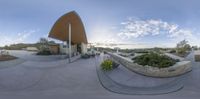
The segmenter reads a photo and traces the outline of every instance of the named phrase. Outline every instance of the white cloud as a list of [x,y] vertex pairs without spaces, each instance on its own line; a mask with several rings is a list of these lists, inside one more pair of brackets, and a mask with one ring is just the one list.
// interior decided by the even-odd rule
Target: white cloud
[[0,33],[0,46],[10,45],[11,44],[22,43],[26,42],[26,41],[31,35],[32,34],[36,32],[38,30],[32,30],[28,31],[24,31],[19,33],[14,33],[17,34],[13,36],[9,35],[4,35],[7,33]]
[[157,35],[165,33],[167,36],[172,38],[182,36],[192,36],[192,31],[180,28],[177,24],[174,24],[162,21],[163,20],[152,20],[154,19],[146,20],[142,20],[134,18],[127,18],[129,19],[125,22],[120,23],[124,26],[123,29],[120,30],[120,33],[117,35],[123,39],[128,38],[136,38],[145,36],[150,35],[154,36]]
[[192,32],[189,30],[183,30],[181,29],[176,31],[170,32],[168,33],[170,33],[169,37],[175,37],[184,36],[185,37],[192,36]]

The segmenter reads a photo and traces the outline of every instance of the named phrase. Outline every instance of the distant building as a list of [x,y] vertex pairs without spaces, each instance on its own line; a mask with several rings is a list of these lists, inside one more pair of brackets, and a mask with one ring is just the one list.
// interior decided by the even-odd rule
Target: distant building
[[39,50],[35,47],[27,47],[26,50],[29,51],[37,51]]
[[[56,21],[51,30],[48,37],[52,38],[65,42],[69,42],[69,22],[71,25],[71,54],[78,53],[82,54],[87,53],[87,45],[88,43],[85,31],[84,26],[81,20],[79,15],[74,11],[72,11],[62,16]],[[59,53],[64,54],[68,53],[69,51],[68,43],[66,44],[63,43],[59,45]],[[55,48],[55,46],[51,46],[51,50],[54,52],[58,52],[58,46],[57,44]]]

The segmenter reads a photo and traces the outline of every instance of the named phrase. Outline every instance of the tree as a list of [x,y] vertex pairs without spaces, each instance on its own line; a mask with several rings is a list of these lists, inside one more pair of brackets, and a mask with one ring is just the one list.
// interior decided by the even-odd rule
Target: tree
[[178,43],[177,42],[177,47],[176,48],[178,53],[180,54],[184,54],[188,51],[191,50],[191,46],[188,44],[188,40],[187,42],[185,39],[183,40]]
[[40,47],[39,49],[41,50],[36,54],[39,55],[51,55],[52,54],[49,48],[49,41],[45,38],[40,38],[39,42],[38,43]]
[[49,41],[45,38],[40,38],[39,43],[43,44],[47,44],[48,42]]
[[39,42],[40,46],[40,50],[42,51],[47,50],[49,50],[48,41],[46,38],[40,38]]
[[178,43],[177,44],[177,48],[182,48],[189,42],[185,40],[185,39],[183,40]]
[[198,50],[198,46],[192,46],[193,50]]
[[52,44],[56,44],[55,41],[48,41],[48,43]]

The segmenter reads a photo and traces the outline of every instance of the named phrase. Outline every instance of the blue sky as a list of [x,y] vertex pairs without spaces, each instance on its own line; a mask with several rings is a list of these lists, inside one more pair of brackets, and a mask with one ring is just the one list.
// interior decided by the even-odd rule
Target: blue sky
[[133,44],[134,48],[147,47],[174,47],[177,42],[184,39],[188,40],[191,45],[200,45],[200,40],[197,38],[200,37],[200,0],[0,0],[0,46],[8,45],[14,43],[33,43],[38,41],[40,37],[47,37],[48,34],[52,26],[57,19],[64,14],[73,10],[75,10],[80,16],[85,26],[86,32],[87,37],[89,42],[112,43],[118,43]]

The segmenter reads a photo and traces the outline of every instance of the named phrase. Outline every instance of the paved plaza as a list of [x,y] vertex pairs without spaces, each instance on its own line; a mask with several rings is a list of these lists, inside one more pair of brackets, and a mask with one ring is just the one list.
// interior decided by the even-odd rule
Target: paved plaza
[[[193,61],[193,51],[185,60],[192,60],[193,70],[188,75],[184,82],[184,87],[179,91],[167,94],[155,95],[127,95],[114,93],[109,91],[103,87],[99,81],[96,70],[97,58],[83,59],[77,59],[73,63],[68,63],[67,59],[63,58],[63,56],[56,56],[44,57],[34,56],[34,53],[26,52],[26,53],[19,51],[14,51],[10,53],[19,57],[20,58],[14,61],[0,62],[0,66],[4,66],[0,70],[0,99],[40,99],[38,98],[47,99],[53,99],[57,98],[66,99],[115,99],[162,99],[199,99],[200,95],[200,67],[199,63]],[[138,86],[138,83],[134,84]]]

